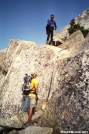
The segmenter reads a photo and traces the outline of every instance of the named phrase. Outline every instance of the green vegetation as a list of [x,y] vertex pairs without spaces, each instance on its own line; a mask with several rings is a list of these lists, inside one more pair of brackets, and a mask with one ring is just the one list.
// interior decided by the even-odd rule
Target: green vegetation
[[85,38],[86,36],[89,32],[89,28],[87,29],[85,29],[82,25],[81,27],[79,23],[77,24],[75,24],[75,19],[73,18],[70,23],[70,28],[69,26],[68,31],[69,35],[70,35],[78,30],[80,30],[83,34]]

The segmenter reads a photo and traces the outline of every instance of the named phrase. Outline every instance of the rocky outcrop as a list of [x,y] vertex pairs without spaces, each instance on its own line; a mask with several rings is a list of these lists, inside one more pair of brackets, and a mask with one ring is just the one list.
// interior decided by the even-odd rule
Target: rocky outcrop
[[[47,107],[46,108],[44,118],[42,116],[42,121],[45,117],[46,121],[46,124],[49,124],[48,123],[53,126],[54,129],[56,123],[56,125],[60,131],[65,130],[71,131],[74,130],[79,131],[77,130],[87,131],[88,134],[89,128],[89,120],[88,116],[89,112],[89,58],[88,60],[89,54],[89,40],[88,36],[87,38],[80,41],[76,43],[77,42],[73,41],[71,46],[71,41],[67,42],[70,43],[69,52],[65,58],[61,59],[62,56],[64,52],[61,51],[56,65],[55,66],[55,85],[56,91],[54,91],[50,101]],[[75,40],[76,39],[75,32],[72,36],[73,39]],[[51,90],[53,90],[54,89],[51,84]],[[66,56],[66,52],[65,50],[65,54]],[[43,124],[45,123],[43,122],[42,122]]]
[[[12,41],[14,40],[10,40],[10,42],[5,56],[3,66],[3,68],[7,73],[9,69],[10,68],[12,63],[14,59],[18,52],[19,54],[21,50],[24,49],[24,50],[29,49],[29,44],[37,44],[33,42],[28,43],[30,42],[26,41],[24,41],[16,40]],[[12,44],[13,44],[13,45],[12,46]],[[11,54],[11,52],[12,52],[12,53]]]
[[3,130],[5,131],[0,131],[0,134],[4,134],[2,133],[8,134],[6,133],[11,134],[53,134],[53,128],[45,127],[31,126],[28,127],[24,129],[21,129],[21,128],[17,130],[12,129],[14,128],[9,128],[7,127]]
[[6,49],[5,49],[1,51],[0,52],[0,72],[2,69],[3,65],[3,61],[6,53]]
[[[22,90],[21,88],[23,83],[23,78],[25,73],[30,73],[31,69],[36,69],[38,73],[39,87],[38,94],[38,98],[39,98],[37,107],[39,107],[38,110],[41,110],[41,107],[38,105],[42,106],[42,110],[45,112],[38,111],[36,112],[39,112],[39,116],[35,116],[34,115],[33,120],[37,119],[36,121],[38,126],[45,127],[43,126],[55,128],[53,129],[56,130],[60,131],[65,130],[88,130],[89,124],[88,125],[89,119],[89,109],[88,105],[89,99],[89,83],[88,85],[89,79],[89,65],[88,67],[89,61],[88,59],[89,55],[89,37],[83,38],[82,32],[78,31],[77,31],[69,37],[69,39],[63,44],[61,48],[46,45],[44,46],[39,46],[34,43],[31,42],[11,40],[4,60],[4,64],[8,71],[2,86],[0,90],[1,90],[0,99],[0,126],[5,126],[17,128],[20,128],[22,125],[27,119],[27,114],[23,111],[22,106],[24,103],[23,99]],[[48,98],[48,102],[44,103]]]
[[[47,97],[50,84],[51,77],[53,70],[52,66],[54,65],[54,62],[57,54],[60,49],[61,51],[60,47],[57,51],[55,47],[51,47],[51,49],[50,50],[50,46],[39,46],[34,43],[30,42],[22,41],[11,40],[7,51],[6,56],[4,60],[4,62],[5,70],[7,67],[7,74],[5,77],[5,79],[1,88],[0,106],[1,112],[0,110],[0,115],[1,125],[4,125],[13,127],[17,127],[17,128],[22,126],[22,124],[24,121],[24,118],[21,118],[21,117],[25,115],[21,113],[21,108],[23,101],[22,103],[23,98],[22,91],[23,78],[26,72],[27,73],[29,74],[32,69],[36,69],[38,73],[38,79],[40,84],[39,85],[39,89],[38,93],[39,101],[45,100]],[[18,123],[15,123],[16,122]]]
[[4,69],[3,71],[3,62],[5,57],[6,51],[8,49],[3,49],[5,50],[0,51],[0,88],[4,80],[6,73]]
[[[80,43],[85,40],[81,31],[79,30],[74,33],[68,37],[68,39],[62,45],[58,46],[59,47],[63,49],[67,48],[68,49],[69,48],[69,49],[71,48],[71,49],[75,47],[75,48],[79,46],[80,47]],[[75,46],[77,46],[75,47]]]
[[84,26],[87,30],[89,28],[89,24],[88,26],[89,22],[89,7],[88,9],[84,11],[75,18],[76,23],[78,23],[82,26]]
[[[89,9],[86,10],[80,14],[75,18],[75,22],[76,24],[78,23],[81,25],[79,26],[84,26],[85,29],[88,29],[89,27]],[[55,34],[54,39],[55,37],[60,39],[60,37],[63,41],[64,40],[69,37],[68,30],[67,30],[70,26],[70,24],[68,24],[63,28],[59,31],[59,32]]]
[[54,36],[53,38],[52,45],[54,46],[58,46],[64,43],[63,39],[59,38],[58,36]]
[[52,134],[53,130],[52,128],[42,127],[35,127],[37,126],[33,127],[35,126],[31,126],[27,128],[26,129],[21,131],[21,132],[18,133],[21,134]]

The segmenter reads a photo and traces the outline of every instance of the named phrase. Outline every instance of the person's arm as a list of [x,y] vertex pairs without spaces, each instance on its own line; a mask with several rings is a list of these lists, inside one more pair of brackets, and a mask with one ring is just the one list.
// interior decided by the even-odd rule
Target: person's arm
[[49,20],[48,19],[46,26],[46,34],[48,29],[48,24]]
[[38,88],[38,84],[34,84],[34,88],[36,92]]
[[38,93],[38,84],[34,84],[34,87],[37,98],[38,98],[37,91]]
[[54,20],[55,29],[56,31],[57,27],[56,22]]
[[37,93],[38,85],[38,80],[35,80],[34,83],[34,89]]

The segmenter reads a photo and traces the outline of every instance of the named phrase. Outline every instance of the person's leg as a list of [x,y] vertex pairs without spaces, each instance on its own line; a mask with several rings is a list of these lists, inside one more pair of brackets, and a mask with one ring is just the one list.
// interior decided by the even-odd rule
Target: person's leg
[[29,97],[29,101],[30,99],[29,103],[28,116],[28,120],[23,126],[23,128],[28,127],[30,125],[32,125],[31,119],[32,119],[33,112],[33,108],[36,107],[36,98],[34,97]]
[[48,26],[46,26],[46,34],[48,34]]
[[53,37],[53,30],[51,30],[51,43],[52,45]]
[[32,125],[31,121],[33,110],[33,108],[29,108],[28,113],[28,121],[25,123],[24,123],[22,127],[25,128],[29,126],[30,125]]
[[48,45],[50,34],[50,30],[48,30],[47,35],[47,43]]
[[33,110],[36,106],[36,98],[34,97],[32,98],[30,98],[30,107],[28,111],[28,122],[31,122],[32,116],[34,111]]
[[30,108],[28,112],[28,122],[31,122],[33,112],[33,108]]

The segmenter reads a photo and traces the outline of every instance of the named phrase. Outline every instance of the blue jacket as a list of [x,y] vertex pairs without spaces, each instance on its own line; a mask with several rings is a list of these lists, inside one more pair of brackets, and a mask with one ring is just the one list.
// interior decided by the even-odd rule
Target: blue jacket
[[56,22],[55,21],[50,19],[50,20],[47,21],[47,29],[56,30],[57,28]]

